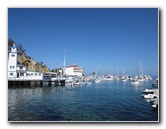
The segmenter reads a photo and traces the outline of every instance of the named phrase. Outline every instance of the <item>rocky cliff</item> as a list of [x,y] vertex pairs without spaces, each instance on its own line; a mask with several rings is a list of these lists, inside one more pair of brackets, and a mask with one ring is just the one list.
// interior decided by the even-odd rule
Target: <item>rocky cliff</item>
[[19,52],[18,55],[18,63],[23,65],[28,67],[26,68],[31,71],[45,72],[49,72],[50,71],[48,67],[47,69],[47,66],[42,63],[44,62],[41,62],[39,63],[34,60],[29,56],[28,56],[23,52]]

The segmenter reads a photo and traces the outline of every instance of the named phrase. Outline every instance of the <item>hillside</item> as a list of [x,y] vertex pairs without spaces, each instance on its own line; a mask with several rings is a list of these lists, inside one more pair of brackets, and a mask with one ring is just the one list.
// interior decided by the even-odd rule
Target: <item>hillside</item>
[[19,54],[18,52],[18,62],[23,65],[26,66],[27,66],[28,70],[33,71],[45,72],[49,72],[50,71],[49,68],[48,69],[46,65],[43,65],[42,61],[41,63],[39,63],[34,60],[30,58],[32,57],[27,56],[24,52],[20,52]]

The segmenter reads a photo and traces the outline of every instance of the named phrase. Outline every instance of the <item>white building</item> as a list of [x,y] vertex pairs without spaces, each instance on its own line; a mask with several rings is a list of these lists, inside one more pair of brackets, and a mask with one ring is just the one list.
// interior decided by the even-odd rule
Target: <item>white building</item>
[[74,64],[72,65],[67,67],[63,69],[64,75],[71,76],[81,76],[79,77],[83,76],[83,68]]
[[17,49],[15,44],[14,43],[12,49],[11,47],[11,52],[9,52],[9,53],[8,57],[9,55],[8,60],[8,78],[13,78],[17,77],[16,68],[17,70]]
[[8,60],[8,80],[42,80],[43,78],[43,73],[39,72],[32,71],[28,71],[26,66],[20,65],[16,62],[18,62],[17,57],[18,57],[17,54],[17,49],[15,44],[13,44],[13,45],[10,52],[9,51]]

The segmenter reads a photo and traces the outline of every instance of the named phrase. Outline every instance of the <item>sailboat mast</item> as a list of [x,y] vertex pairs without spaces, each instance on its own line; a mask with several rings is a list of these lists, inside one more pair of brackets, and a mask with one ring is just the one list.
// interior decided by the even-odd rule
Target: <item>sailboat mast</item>
[[140,63],[140,78],[142,76],[141,73],[141,60]]

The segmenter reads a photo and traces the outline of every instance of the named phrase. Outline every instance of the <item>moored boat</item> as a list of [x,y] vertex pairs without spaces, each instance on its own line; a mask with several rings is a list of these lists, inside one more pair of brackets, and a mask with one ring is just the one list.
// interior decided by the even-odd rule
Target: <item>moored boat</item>
[[133,80],[132,79],[131,84],[135,86],[139,85],[139,81],[137,80]]
[[158,80],[159,79],[155,80],[152,84],[152,86],[158,86]]
[[77,79],[74,83],[73,81],[73,85],[81,85],[81,84]]
[[153,80],[152,86],[158,86],[158,75],[154,81]]
[[154,110],[158,110],[158,102],[157,102],[153,104],[152,107]]
[[103,80],[98,76],[94,78],[93,81],[95,83],[99,83]]
[[148,94],[149,93],[153,93],[159,90],[155,89],[143,89],[142,93]]
[[155,94],[144,94],[141,96],[145,99],[150,99],[157,98],[157,95]]
[[113,80],[113,76],[109,75],[108,75],[104,77],[103,76],[103,80],[108,81],[112,81]]
[[100,83],[101,81],[101,79],[94,79],[95,84],[96,83]]

